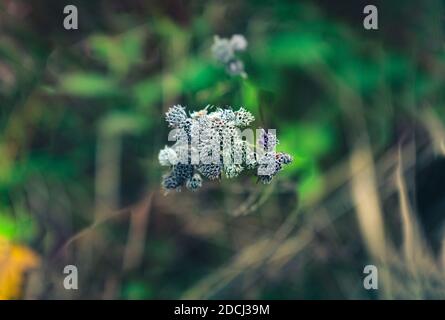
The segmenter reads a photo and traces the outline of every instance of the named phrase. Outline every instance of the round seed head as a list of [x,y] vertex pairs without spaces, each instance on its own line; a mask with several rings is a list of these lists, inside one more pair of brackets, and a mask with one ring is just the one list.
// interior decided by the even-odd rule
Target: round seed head
[[168,166],[175,165],[178,161],[178,156],[175,151],[172,148],[165,146],[165,148],[160,151],[158,157],[159,163],[163,166]]
[[230,61],[229,61],[226,66],[227,72],[231,75],[243,75],[245,74],[243,62],[238,59],[234,59]]
[[198,170],[202,175],[210,180],[215,180],[220,178],[221,174],[221,169],[222,169],[220,164],[202,164],[198,166]]
[[242,35],[236,34],[231,37],[230,41],[231,47],[232,45],[233,50],[238,51],[244,51],[247,47],[248,44],[246,38]]
[[229,62],[230,60],[234,58],[234,52],[229,40],[224,38],[221,38],[217,36],[215,36],[213,46],[212,44],[211,50],[214,58],[221,63],[225,64]]
[[188,164],[185,164],[179,163],[173,167],[173,169],[172,174],[181,185],[188,179],[192,177],[193,171],[193,166]]
[[166,190],[170,190],[177,189],[179,188],[181,184],[178,181],[175,176],[170,174],[171,175],[167,175],[163,176],[162,183],[161,183],[163,188]]
[[186,185],[187,188],[192,191],[196,191],[198,189],[202,186],[202,180],[201,176],[197,173],[195,173],[192,177],[187,180]]
[[279,163],[284,164],[290,164],[293,160],[291,155],[284,153],[280,153],[282,152],[278,153],[277,154],[276,156]]

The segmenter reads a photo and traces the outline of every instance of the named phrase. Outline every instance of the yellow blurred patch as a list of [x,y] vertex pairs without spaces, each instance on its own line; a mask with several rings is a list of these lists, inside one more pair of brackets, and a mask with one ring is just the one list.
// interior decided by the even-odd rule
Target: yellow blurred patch
[[20,298],[25,273],[29,270],[36,267],[40,264],[40,260],[37,254],[30,249],[24,246],[15,244],[4,238],[0,237],[0,300],[16,299]]

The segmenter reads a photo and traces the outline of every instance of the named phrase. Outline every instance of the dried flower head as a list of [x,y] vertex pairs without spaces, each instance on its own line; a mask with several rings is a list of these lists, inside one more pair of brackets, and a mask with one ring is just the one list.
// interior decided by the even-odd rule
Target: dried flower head
[[179,105],[174,105],[176,106],[171,107],[166,114],[166,120],[171,128],[178,128],[185,124],[185,122],[187,119],[187,115],[185,111],[185,108]]
[[259,181],[266,183],[270,183],[275,175],[287,164],[292,161],[292,157],[284,152],[275,153],[275,148],[278,143],[274,131],[261,129],[255,146],[261,149],[260,153],[254,151],[255,143],[252,130],[248,128],[243,130],[251,131],[252,141],[243,138],[250,136],[240,130],[247,127],[256,119],[251,113],[242,107],[235,111],[231,107],[223,108],[215,108],[209,106],[188,116],[184,107],[177,105],[170,108],[166,114],[166,121],[175,131],[174,137],[178,140],[171,146],[167,146],[159,152],[158,158],[161,165],[170,167],[170,173],[163,176],[162,186],[166,190],[180,190],[184,186],[194,192],[202,186],[203,178],[210,180],[220,180],[223,174],[228,179],[237,177],[245,170],[256,170]]
[[243,108],[242,107],[237,111],[235,113],[235,125],[238,127],[245,127],[249,126],[249,124],[255,120],[254,116],[249,112]]
[[278,138],[277,140],[276,134],[267,131],[261,128],[260,133],[258,139],[258,144],[266,151],[272,151],[279,143]]

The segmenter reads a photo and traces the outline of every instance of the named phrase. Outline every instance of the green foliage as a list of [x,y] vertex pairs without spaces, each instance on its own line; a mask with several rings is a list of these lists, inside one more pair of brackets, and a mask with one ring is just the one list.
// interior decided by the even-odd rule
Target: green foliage
[[278,66],[304,66],[312,64],[319,63],[328,59],[333,49],[322,39],[322,37],[315,34],[293,33],[289,33],[287,34],[278,34],[274,36],[267,41],[268,45],[266,49],[264,60],[268,61]]
[[141,28],[139,29],[132,30],[116,37],[111,37],[104,35],[94,35],[89,40],[89,44],[96,58],[100,61],[105,62],[109,70],[118,75],[123,75],[133,66],[143,62],[143,57],[144,41],[148,30]]
[[3,209],[5,210],[0,211],[0,236],[13,241],[29,241],[35,236],[37,229],[34,219],[24,212],[15,213],[18,215],[14,216],[8,213],[7,209]]
[[73,74],[65,75],[61,83],[61,90],[67,94],[84,97],[96,97],[109,96],[115,95],[118,88],[115,82],[109,78],[104,75],[92,73],[77,73]]

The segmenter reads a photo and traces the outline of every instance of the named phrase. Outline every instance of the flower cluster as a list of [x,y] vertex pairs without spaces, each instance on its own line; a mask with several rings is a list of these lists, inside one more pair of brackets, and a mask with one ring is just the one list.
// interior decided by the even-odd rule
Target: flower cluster
[[275,152],[275,148],[278,143],[275,133],[262,129],[258,130],[256,144],[253,138],[253,131],[247,127],[255,120],[252,114],[243,108],[235,111],[230,108],[216,108],[211,112],[209,106],[204,109],[188,115],[184,107],[177,105],[170,108],[166,114],[166,120],[171,130],[169,140],[177,141],[171,146],[167,146],[159,152],[158,158],[161,165],[170,167],[171,171],[163,176],[162,185],[165,190],[179,190],[183,186],[194,191],[202,186],[203,177],[212,180],[219,180],[223,174],[226,178],[235,178],[245,170],[255,170],[259,180],[263,183],[270,183],[273,177],[282,169],[284,164],[289,164],[293,160],[289,154]]
[[217,36],[214,37],[214,42],[211,49],[213,55],[216,60],[225,66],[227,72],[231,75],[239,75],[245,78],[247,75],[244,70],[244,65],[242,61],[236,57],[236,52],[242,51],[246,50],[247,46],[247,41],[244,36],[240,35],[234,35],[229,39],[225,38],[221,38]]

